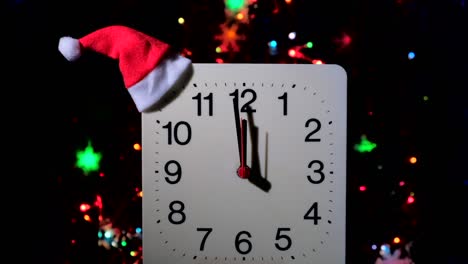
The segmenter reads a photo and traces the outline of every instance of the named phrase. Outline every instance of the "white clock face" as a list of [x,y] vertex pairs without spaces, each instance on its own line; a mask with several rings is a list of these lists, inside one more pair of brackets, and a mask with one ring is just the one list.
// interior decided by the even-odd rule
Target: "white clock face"
[[[345,263],[346,161],[346,75],[341,67],[334,65],[194,64],[194,74],[188,84],[174,100],[158,111],[143,114],[143,255],[145,263],[309,263]],[[248,178],[240,178],[237,172],[242,163],[251,170]],[[236,124],[241,124],[240,119],[247,120],[240,132],[240,146]],[[235,113],[236,99],[238,103],[239,117]]]

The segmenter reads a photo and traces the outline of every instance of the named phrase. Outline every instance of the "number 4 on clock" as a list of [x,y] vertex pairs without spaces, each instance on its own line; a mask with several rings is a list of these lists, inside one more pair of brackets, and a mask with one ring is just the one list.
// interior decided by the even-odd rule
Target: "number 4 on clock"
[[304,216],[304,220],[312,220],[314,221],[314,225],[316,225],[318,224],[318,220],[319,220],[323,217],[318,216],[318,204],[316,201],[309,209],[305,215]]

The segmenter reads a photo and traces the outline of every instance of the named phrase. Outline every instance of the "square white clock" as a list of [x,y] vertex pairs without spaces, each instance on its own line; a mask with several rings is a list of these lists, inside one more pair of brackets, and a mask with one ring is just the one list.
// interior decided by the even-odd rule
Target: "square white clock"
[[334,264],[345,263],[346,212],[347,77],[343,68],[337,65],[288,64],[193,64],[193,74],[188,82],[175,92],[170,102],[152,112],[142,114],[143,162],[143,258],[146,264],[214,263],[261,263]]

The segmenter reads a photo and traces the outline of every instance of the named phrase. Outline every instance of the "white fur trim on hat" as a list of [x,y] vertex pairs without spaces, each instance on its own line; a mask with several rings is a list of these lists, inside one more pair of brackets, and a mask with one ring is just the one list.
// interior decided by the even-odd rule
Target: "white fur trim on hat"
[[143,112],[149,110],[154,105],[171,89],[190,66],[192,61],[178,54],[174,55],[166,58],[153,70],[143,79],[131,87],[128,88],[129,93],[134,101],[139,112]]
[[79,40],[75,39],[71,37],[61,37],[59,41],[59,45],[58,48],[59,50],[65,58],[69,61],[74,61],[78,59],[81,55],[81,48]]

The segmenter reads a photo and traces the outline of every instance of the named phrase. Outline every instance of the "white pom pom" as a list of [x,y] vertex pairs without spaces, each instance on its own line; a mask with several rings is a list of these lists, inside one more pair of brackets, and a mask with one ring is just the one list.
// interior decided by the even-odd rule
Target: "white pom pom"
[[80,45],[79,40],[69,37],[61,37],[59,41],[59,45],[58,49],[62,54],[68,61],[74,61],[78,59],[81,55],[81,49]]

